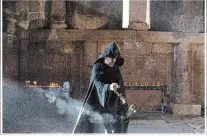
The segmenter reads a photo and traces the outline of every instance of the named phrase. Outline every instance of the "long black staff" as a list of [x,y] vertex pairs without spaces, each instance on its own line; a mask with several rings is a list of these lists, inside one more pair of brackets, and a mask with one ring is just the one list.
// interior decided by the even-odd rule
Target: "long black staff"
[[88,100],[90,95],[91,95],[92,89],[94,85],[94,81],[98,76],[90,83],[92,83],[92,87],[91,89],[91,84],[89,87],[84,100],[83,105],[84,106],[82,106],[77,119],[75,126],[72,132],[73,135],[75,131],[81,116],[84,110],[86,104]]

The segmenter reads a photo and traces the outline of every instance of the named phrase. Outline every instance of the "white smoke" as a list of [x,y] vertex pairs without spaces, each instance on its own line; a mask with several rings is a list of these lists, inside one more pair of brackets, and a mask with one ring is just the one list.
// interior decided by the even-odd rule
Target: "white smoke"
[[[74,119],[77,119],[78,116],[77,116],[83,105],[83,101],[78,100],[71,98],[70,97],[67,101],[64,99],[62,99],[55,95],[53,92],[49,91],[50,92],[45,93],[45,95],[47,98],[49,103],[55,103],[57,110],[57,112],[61,115],[65,114],[70,117]],[[89,116],[89,121],[92,123],[101,123],[103,124],[105,122],[115,122],[115,120],[113,116],[109,114],[101,114],[97,112],[92,112],[92,108],[88,105],[86,105],[84,109],[84,110],[83,114],[85,114]]]
[[[50,90],[50,89],[46,90],[41,88],[32,88],[26,89],[23,84],[7,79],[4,79],[3,84],[3,120],[4,125],[3,132],[7,133],[14,132],[22,132],[29,131],[33,132],[33,126],[37,127],[35,131],[40,133],[43,132],[47,132],[51,130],[59,132],[65,127],[67,132],[71,132],[72,130],[67,129],[67,123],[75,124],[80,110],[83,105],[83,101],[71,98],[67,101],[57,96],[60,94],[54,91],[55,89]],[[108,123],[116,121],[115,120],[112,115],[108,114],[104,114],[102,115],[97,112],[91,112],[91,108],[88,104],[84,110],[84,114],[90,115],[88,120],[92,123],[102,124],[107,121]],[[57,120],[61,120],[62,115],[66,116],[68,120],[64,120],[64,123],[55,122],[54,124],[48,124],[49,119],[53,119],[53,121]],[[36,120],[41,121],[40,125],[36,124],[30,120]],[[56,127],[56,131],[52,128]],[[62,127],[57,127],[59,124]],[[43,126],[47,126],[44,129]]]

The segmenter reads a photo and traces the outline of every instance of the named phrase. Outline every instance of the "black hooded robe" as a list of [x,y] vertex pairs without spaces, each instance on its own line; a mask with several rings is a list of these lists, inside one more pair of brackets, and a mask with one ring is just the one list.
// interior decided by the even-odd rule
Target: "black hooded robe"
[[[114,118],[114,122],[109,121],[108,119],[103,117],[105,119],[104,120],[103,124],[108,133],[114,132],[115,133],[126,133],[128,128],[128,124],[129,122],[128,118],[125,118],[125,120],[119,118],[125,114],[123,108],[124,107],[126,107],[126,104],[122,104],[122,102],[118,96],[113,92],[109,90],[109,85],[112,83],[117,83],[120,87],[117,91],[122,94],[122,96],[126,98],[124,87],[123,79],[119,68],[119,65],[116,64],[112,67],[110,67],[104,63],[104,58],[107,57],[111,57],[119,59],[120,55],[119,50],[116,44],[113,42],[108,46],[102,54],[101,54],[93,65],[92,70],[90,83],[88,91],[86,95],[86,100],[88,97],[88,101],[85,103],[88,104],[92,107],[92,111],[100,113],[102,115],[110,115]],[[88,119],[88,115],[85,115],[87,116],[81,118],[79,125],[82,125],[82,129],[81,132],[76,130],[75,132],[78,133],[85,132],[83,133],[93,133],[95,123],[91,123]],[[83,130],[84,127],[84,131]]]

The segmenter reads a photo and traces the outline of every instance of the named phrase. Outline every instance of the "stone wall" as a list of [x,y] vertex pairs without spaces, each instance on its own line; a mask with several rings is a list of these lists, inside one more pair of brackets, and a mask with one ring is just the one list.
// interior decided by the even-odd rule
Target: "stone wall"
[[192,53],[192,59],[191,57],[192,65],[192,85],[193,95],[195,95],[195,103],[200,104],[203,106],[205,104],[204,100],[205,96],[204,87],[204,81],[205,83],[204,77],[205,73],[204,72],[204,53],[205,53],[204,49],[204,45],[202,44],[193,44],[191,45]]
[[[125,60],[125,65],[121,68],[125,83],[133,84],[131,83],[139,83],[137,84],[154,83],[160,82],[169,86],[169,91],[166,93],[173,95],[177,90],[178,82],[174,82],[175,79],[174,74],[179,72],[174,65],[176,61],[175,57],[176,49],[180,42],[185,41],[189,41],[190,45],[191,56],[187,59],[191,60],[187,64],[192,67],[192,78],[190,78],[192,86],[189,91],[192,96],[193,103],[200,104],[204,104],[203,80],[202,71],[204,64],[202,63],[204,54],[198,53],[203,47],[203,38],[202,34],[185,33],[153,32],[130,31],[98,30],[56,30],[57,40],[47,40],[51,31],[47,30],[37,30],[29,35],[30,39],[21,41],[22,52],[19,61],[25,65],[20,65],[20,78],[22,82],[26,80],[36,80],[40,84],[48,84],[53,81],[60,83],[68,79],[71,83],[74,79],[75,98],[84,98],[90,79],[91,66],[95,60],[108,44],[114,41],[117,43]],[[152,100],[156,106],[159,101],[160,103],[160,97],[159,93],[155,100]],[[144,101],[145,98],[140,96],[140,101]],[[178,56],[177,60],[183,59]],[[178,76],[179,80],[183,77]],[[200,80],[191,79],[193,78],[196,78]],[[151,98],[151,95],[146,96]],[[180,62],[178,63],[181,67]]]
[[[160,82],[163,84],[167,84],[169,88],[169,92],[166,92],[170,94],[171,94],[172,88],[172,69],[173,55],[173,51],[174,45],[172,44],[161,43],[141,42],[135,42],[127,41],[125,42],[116,42],[120,48],[121,54],[125,59],[125,63],[122,68],[121,66],[122,75],[126,85],[129,84],[145,84],[149,83],[150,84],[154,84]],[[136,90],[138,91],[127,90],[127,100],[129,104],[135,104],[136,107],[140,110],[145,110],[143,111],[152,110],[156,110],[160,108],[161,104],[162,95],[160,90]],[[103,51],[111,41],[103,41],[105,42],[100,42],[100,46],[102,52]]]
[[[136,84],[134,83],[142,84],[146,84],[147,82],[150,84],[160,82],[164,84],[168,84],[170,89],[171,87],[171,80],[173,55],[173,45],[171,44],[159,43],[137,42],[132,42],[128,41],[130,42],[122,42],[118,43],[122,55],[125,59],[125,65],[121,68],[123,75],[126,84]],[[106,43],[101,46],[102,52],[105,47],[111,42],[105,42]]]
[[68,10],[67,8],[68,14],[67,19],[68,21],[68,25],[71,27],[69,28],[82,29],[120,29],[122,24],[121,25],[122,19],[122,1],[80,1],[72,2],[68,1],[67,4]]
[[[27,59],[28,65],[27,67],[28,71],[27,75],[27,79],[22,79],[22,81],[26,80],[35,81],[42,85],[46,85],[52,82],[58,82],[59,84],[66,80],[75,81],[74,87],[76,88],[76,93],[77,97],[83,97],[81,91],[86,92],[89,83],[90,77],[91,67],[95,60],[98,56],[101,51],[112,41],[98,41],[94,42],[88,41],[66,41],[59,41],[60,47],[71,48],[66,53],[67,49],[59,50],[56,48],[51,48],[53,44],[58,44],[57,42],[53,43],[50,41],[49,47],[47,47],[45,42],[32,41],[28,46],[28,53],[29,55]],[[137,42],[117,42],[120,48],[122,55],[125,59],[125,65],[121,68],[124,80],[126,84],[139,83],[137,84],[155,83],[160,82],[164,84],[168,84],[171,91],[171,81],[172,51],[172,45],[170,44],[141,43]],[[23,55],[20,59],[25,59]]]
[[[86,92],[88,86],[92,64],[101,52],[110,42],[114,41],[118,44],[125,59],[125,65],[121,68],[125,83],[136,83],[140,84],[161,82],[169,86],[169,93],[176,98],[172,101],[185,103],[204,104],[204,71],[203,73],[204,65],[203,61],[204,57],[204,38],[202,33],[197,33],[203,31],[203,11],[201,1],[191,2],[158,2],[152,1],[151,6],[151,14],[152,30],[160,31],[184,31],[182,32],[157,32],[153,31],[117,30],[84,30],[68,29],[64,30],[38,29],[36,28],[48,28],[50,24],[50,2],[38,1],[20,1],[10,2],[6,1],[4,4],[4,19],[3,50],[3,77],[18,80],[23,83],[26,80],[36,80],[40,85],[48,84],[53,81],[61,83],[66,80],[74,81],[74,98],[83,98]],[[84,7],[82,11],[71,3],[67,3],[67,7],[73,7],[67,14],[66,21],[69,28],[88,29],[115,29],[120,28],[121,14],[120,9],[122,9],[120,2],[112,1],[108,8],[106,1],[105,6],[101,7],[100,2],[83,2],[77,6]],[[182,47],[187,47],[188,52],[185,54],[182,53]],[[112,17],[115,17],[111,24],[109,22]],[[161,98],[158,96],[154,104]],[[93,4],[97,5],[92,11]],[[139,96],[141,102],[144,98]],[[152,4],[157,4],[155,8]],[[183,101],[178,101],[180,97]],[[135,16],[131,18],[137,19]],[[176,22],[181,19],[181,22]],[[114,14],[118,12],[117,16]],[[113,24],[115,21],[115,27]]]
[[18,54],[19,50],[18,45],[19,47],[19,39],[15,37],[6,35],[4,33],[3,41],[3,45],[4,45],[2,49],[3,49],[3,59],[2,57],[3,63],[3,67],[2,65],[3,70],[3,74],[4,78],[9,78],[14,80],[18,80],[19,76],[18,77],[19,73],[18,69],[19,63]]
[[191,32],[204,32],[204,1],[151,1],[151,7],[150,11],[151,19],[151,30],[156,31],[172,31]]
[[161,109],[162,95],[161,91],[159,90],[127,90],[127,102],[130,106],[131,104],[135,105],[136,109],[139,111],[156,111],[160,109]]
[[[122,19],[122,2],[120,1],[65,1],[65,10],[66,8],[65,20],[63,19],[66,23],[68,27],[68,28],[77,29],[120,29],[122,24],[121,25]],[[13,13],[12,18],[16,20],[17,24],[16,28],[19,27],[25,29],[48,28],[49,28],[52,20],[54,16],[50,14],[54,14],[52,10],[51,9],[52,2],[50,1],[46,1],[36,0],[34,1],[4,1],[3,6],[4,4],[4,17],[5,19],[8,14],[9,16]],[[4,20],[4,30],[7,28],[8,22]]]
[[[152,31],[165,31],[172,32],[176,31],[187,32],[204,32],[204,1],[150,1],[150,25]],[[122,1],[66,1],[65,7],[67,12],[66,15],[66,23],[68,26],[68,28],[79,29],[121,29],[122,21]],[[10,2],[4,2],[4,9],[6,8],[15,13],[19,17],[20,21],[16,24],[21,27],[33,29],[34,28],[48,28],[51,22],[51,16],[50,18],[51,10],[51,1],[38,1]],[[146,22],[146,1],[134,1],[132,0],[130,4],[130,20],[137,22]],[[6,22],[4,20],[4,26],[6,26]]]

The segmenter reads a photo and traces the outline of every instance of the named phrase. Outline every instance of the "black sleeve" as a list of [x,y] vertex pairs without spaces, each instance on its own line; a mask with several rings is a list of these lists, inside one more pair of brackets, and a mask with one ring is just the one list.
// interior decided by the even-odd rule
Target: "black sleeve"
[[101,73],[102,75],[101,71],[102,73],[101,68],[101,64],[94,64],[92,70],[92,74],[91,76],[94,81],[93,82],[96,89],[95,89],[97,92],[98,100],[100,104],[104,107],[105,107],[105,104],[108,91],[109,85],[110,84],[104,84],[101,80]]

